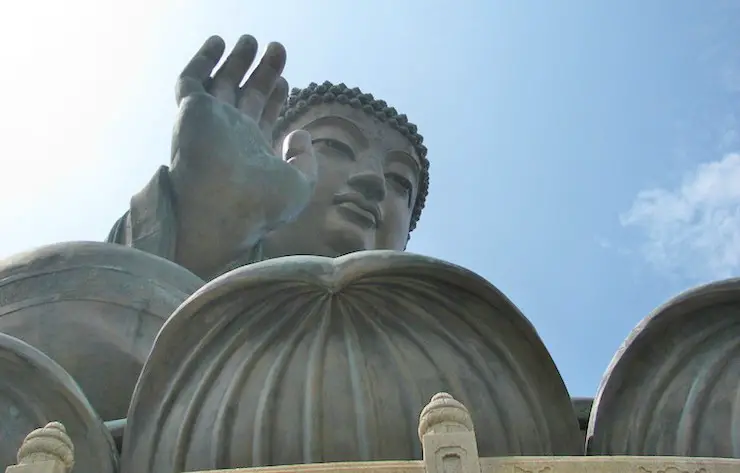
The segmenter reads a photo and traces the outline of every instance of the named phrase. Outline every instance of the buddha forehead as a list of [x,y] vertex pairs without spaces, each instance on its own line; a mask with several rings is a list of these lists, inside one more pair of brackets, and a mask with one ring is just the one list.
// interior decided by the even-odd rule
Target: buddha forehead
[[337,103],[321,103],[312,106],[291,123],[285,133],[298,129],[304,129],[315,135],[328,132],[334,136],[314,136],[314,138],[338,138],[345,135],[350,140],[358,141],[360,145],[370,147],[380,152],[387,153],[393,151],[400,151],[410,155],[418,164],[420,160],[412,143],[398,131],[394,129],[388,124],[360,109]]

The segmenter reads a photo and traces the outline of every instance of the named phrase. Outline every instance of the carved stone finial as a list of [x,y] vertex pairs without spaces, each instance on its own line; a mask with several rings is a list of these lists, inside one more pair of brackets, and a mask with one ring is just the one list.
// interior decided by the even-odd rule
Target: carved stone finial
[[472,420],[469,412],[465,406],[446,393],[437,393],[420,413],[418,432],[422,444],[423,458],[426,473],[481,473],[477,444]]
[[420,414],[418,432],[420,440],[428,433],[474,432],[472,419],[468,410],[463,404],[456,400],[448,393],[441,392],[433,396],[429,404],[427,404]]
[[18,451],[18,465],[26,465],[43,462],[53,462],[63,467],[63,471],[69,472],[74,464],[74,446],[66,431],[65,427],[60,422],[51,422],[44,427],[33,431],[27,435],[23,443]]

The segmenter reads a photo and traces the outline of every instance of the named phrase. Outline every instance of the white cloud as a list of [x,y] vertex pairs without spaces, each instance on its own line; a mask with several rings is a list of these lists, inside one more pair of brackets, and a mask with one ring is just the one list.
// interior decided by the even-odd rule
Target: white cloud
[[658,268],[694,280],[720,279],[740,274],[740,154],[728,154],[721,160],[702,164],[684,178],[683,184],[674,189],[658,188],[640,191],[630,209],[619,218],[623,226],[637,228],[644,233],[645,241],[642,249],[648,260]]

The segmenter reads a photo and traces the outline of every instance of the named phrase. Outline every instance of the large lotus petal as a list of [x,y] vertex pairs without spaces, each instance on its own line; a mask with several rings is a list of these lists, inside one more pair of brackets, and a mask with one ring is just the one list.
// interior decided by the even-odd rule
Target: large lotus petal
[[0,471],[4,471],[9,466],[15,464],[17,451],[28,433],[53,421],[62,422],[74,445],[75,453],[74,472],[79,473],[115,473],[119,464],[113,441],[108,431],[70,375],[43,353],[20,340],[0,333]]
[[58,363],[77,381],[94,407],[105,421],[125,417],[134,386],[157,332],[168,316],[204,282],[176,264],[141,251],[119,245],[93,242],[71,242],[50,245],[0,261],[0,331],[21,339],[39,349]]
[[483,279],[459,267],[413,254],[380,251],[358,253],[336,259],[313,257],[289,257],[247,266],[222,276],[200,289],[172,315],[160,332],[136,388],[129,413],[122,467],[128,473],[159,473],[297,463],[421,458],[416,422],[420,411],[434,393],[448,391],[468,407],[475,421],[481,455],[519,455],[577,454],[580,450],[578,425],[563,381],[533,327],[503,295]]
[[589,452],[593,454],[626,455],[655,455],[705,457],[740,457],[740,280],[734,279],[710,284],[687,292],[670,301],[643,320],[633,331],[612,360],[595,399],[589,424]]

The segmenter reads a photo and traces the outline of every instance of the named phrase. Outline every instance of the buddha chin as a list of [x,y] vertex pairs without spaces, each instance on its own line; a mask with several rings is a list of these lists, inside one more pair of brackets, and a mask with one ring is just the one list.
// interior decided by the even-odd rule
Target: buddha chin
[[330,256],[335,257],[358,251],[366,250],[375,248],[375,232],[374,223],[367,221],[364,216],[350,208],[349,210],[341,204],[332,206],[326,213],[325,228],[325,234],[329,252],[326,256]]

